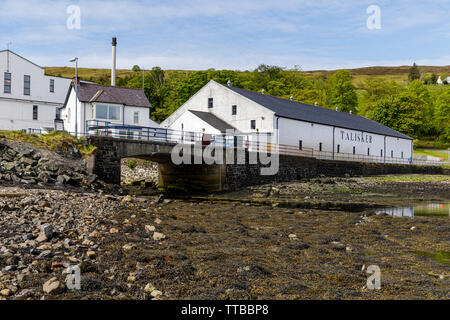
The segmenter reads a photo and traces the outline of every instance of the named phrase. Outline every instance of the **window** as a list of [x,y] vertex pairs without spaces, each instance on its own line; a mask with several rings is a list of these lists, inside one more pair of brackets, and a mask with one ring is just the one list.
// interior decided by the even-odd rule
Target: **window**
[[208,98],[208,108],[213,108],[213,98]]
[[322,143],[319,143],[319,150],[321,153],[322,149]]
[[355,156],[356,152],[356,148],[357,147],[353,146],[353,153]]
[[395,157],[394,156],[394,152],[392,150],[391,152],[391,158]]
[[381,148],[380,156],[383,157],[383,150]]
[[11,93],[11,73],[5,72],[4,75],[4,93]]
[[337,148],[337,153],[340,153],[340,146],[338,143]]
[[401,152],[401,158],[403,159],[404,154],[405,153]]
[[237,115],[237,105],[233,105],[232,108],[232,115]]
[[139,124],[139,112],[134,112],[134,116],[133,118],[134,124]]
[[302,150],[302,140],[299,140],[299,150]]
[[370,148],[368,148],[367,155],[370,156]]
[[55,117],[57,119],[61,119],[61,110],[58,108],[56,108],[56,112]]
[[54,93],[54,89],[55,87],[54,83],[54,79],[50,79],[50,92],[53,93]]
[[115,120],[120,120],[120,107],[116,106],[98,105],[96,105],[96,119]]
[[251,120],[251,128],[252,130],[256,129],[256,120]]
[[28,95],[29,97],[30,93],[30,89],[31,77],[28,75],[24,75],[24,95]]
[[39,106],[35,105],[33,107],[33,120],[38,120],[38,107]]

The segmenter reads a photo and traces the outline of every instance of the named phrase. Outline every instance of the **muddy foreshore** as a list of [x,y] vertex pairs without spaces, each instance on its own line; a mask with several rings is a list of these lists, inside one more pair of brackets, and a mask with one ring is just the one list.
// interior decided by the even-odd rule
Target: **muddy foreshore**
[[[373,208],[384,206],[401,206],[426,201],[450,201],[450,177],[425,179],[419,176],[414,181],[386,181],[370,178],[320,178],[307,181],[250,187],[238,192],[197,197],[127,196],[109,195],[92,191],[27,189],[17,186],[0,186],[0,298],[11,299],[326,299],[450,299],[450,219],[435,217],[395,218],[385,215],[375,215]],[[70,265],[78,265],[81,270],[81,290],[68,290],[63,270]],[[366,289],[367,271],[369,265],[378,265],[381,271],[381,290]]]

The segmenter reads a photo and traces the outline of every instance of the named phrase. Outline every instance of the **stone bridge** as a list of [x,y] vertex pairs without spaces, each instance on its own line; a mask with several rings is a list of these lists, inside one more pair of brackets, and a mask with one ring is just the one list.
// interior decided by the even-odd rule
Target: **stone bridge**
[[327,176],[366,176],[386,174],[407,173],[450,174],[450,169],[434,166],[418,166],[412,165],[323,160],[313,158],[288,155],[279,155],[279,171],[274,175],[261,175],[261,168],[266,166],[259,164],[250,164],[249,160],[253,155],[245,150],[245,164],[237,164],[237,151],[234,155],[234,164],[217,164],[209,165],[204,163],[200,164],[188,164],[174,165],[171,159],[171,152],[176,143],[157,141],[134,140],[97,136],[89,136],[86,141],[98,148],[88,162],[88,170],[100,177],[103,181],[114,184],[120,184],[121,174],[121,158],[136,158],[148,160],[158,163],[159,175],[159,188],[165,190],[182,190],[188,192],[215,192],[235,190],[247,186],[274,182],[289,181],[315,177],[322,175]]

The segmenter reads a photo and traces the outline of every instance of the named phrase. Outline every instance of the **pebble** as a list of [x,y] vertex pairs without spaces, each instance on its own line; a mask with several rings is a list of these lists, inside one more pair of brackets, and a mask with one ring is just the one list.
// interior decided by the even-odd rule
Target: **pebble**
[[0,291],[0,295],[5,296],[3,297],[7,297],[11,295],[12,291],[9,289],[4,289]]
[[51,279],[44,283],[43,287],[43,291],[48,294],[52,294],[58,293],[58,292],[60,289],[60,283],[56,277],[51,278]]
[[154,290],[149,294],[155,298],[161,296],[162,294],[162,292],[158,290]]
[[123,245],[122,249],[126,251],[128,251],[132,250],[134,246],[132,245],[134,244],[126,244],[124,245]]
[[157,241],[161,240],[165,238],[165,235],[161,233],[157,232],[154,232],[153,237],[154,240]]
[[145,292],[150,293],[154,291],[155,290],[155,286],[154,288],[153,284],[149,283],[145,286],[144,290]]

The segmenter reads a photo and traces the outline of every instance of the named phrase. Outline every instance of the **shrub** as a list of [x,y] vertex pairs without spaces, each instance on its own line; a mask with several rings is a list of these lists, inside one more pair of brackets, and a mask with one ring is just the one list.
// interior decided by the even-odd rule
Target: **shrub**
[[135,169],[137,165],[137,161],[135,160],[131,160],[127,162],[128,169],[129,167],[131,170]]

